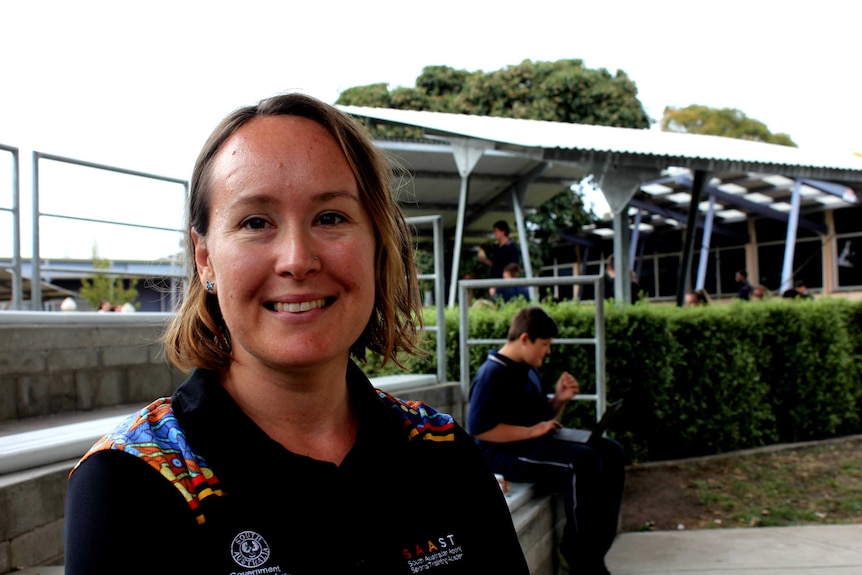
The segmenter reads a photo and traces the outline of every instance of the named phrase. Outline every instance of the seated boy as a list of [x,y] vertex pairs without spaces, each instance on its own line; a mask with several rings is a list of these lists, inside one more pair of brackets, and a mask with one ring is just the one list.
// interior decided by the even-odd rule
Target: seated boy
[[497,351],[491,351],[471,383],[467,426],[495,473],[501,474],[509,481],[534,483],[540,488],[559,493],[564,497],[567,521],[560,547],[561,554],[573,572],[579,575],[608,575],[604,559],[615,538],[622,499],[625,469],[625,459],[622,446],[604,437],[586,444],[555,438],[554,433],[560,426],[558,419],[568,401],[579,392],[578,383],[570,373],[563,373],[557,382],[554,395],[548,400],[537,369],[549,353],[552,339],[558,335],[557,323],[539,306],[531,306],[519,311],[511,321],[506,343]]

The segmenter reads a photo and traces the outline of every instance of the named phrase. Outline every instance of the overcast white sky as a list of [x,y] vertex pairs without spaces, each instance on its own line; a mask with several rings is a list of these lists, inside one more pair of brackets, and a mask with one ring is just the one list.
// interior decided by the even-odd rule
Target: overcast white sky
[[[411,87],[425,65],[447,65],[458,69],[492,71],[525,60],[583,59],[588,67],[625,71],[636,84],[648,114],[657,121],[666,106],[702,105],[737,108],[776,131],[788,133],[801,147],[830,149],[842,154],[862,149],[862,76],[859,71],[861,3],[844,0],[797,1],[734,0],[712,3],[668,0],[580,2],[573,0],[535,0],[519,3],[494,3],[462,0],[334,2],[178,0],[149,2],[0,0],[0,53],[2,60],[0,99],[0,143],[20,148],[25,156],[31,149],[186,179],[199,148],[214,125],[230,110],[285,90],[302,90],[332,103],[344,88],[378,82]],[[29,175],[23,176],[22,191],[29,195]]]

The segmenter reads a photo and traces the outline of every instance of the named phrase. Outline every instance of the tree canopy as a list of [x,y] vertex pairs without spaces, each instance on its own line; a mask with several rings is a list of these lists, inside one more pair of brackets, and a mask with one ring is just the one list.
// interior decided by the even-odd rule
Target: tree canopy
[[[519,64],[491,72],[458,70],[447,66],[427,66],[417,78],[415,87],[397,87],[391,90],[383,83],[348,88],[341,93],[336,104],[491,116],[647,129],[651,123],[637,95],[637,87],[622,70],[613,75],[605,69],[588,69],[577,59],[565,59],[553,62],[525,60]],[[372,127],[372,133],[377,137],[404,135],[390,128]]]
[[784,133],[772,133],[763,122],[748,117],[738,109],[728,108],[717,109],[701,105],[692,105],[682,108],[666,107],[660,123],[662,130],[673,132],[721,136],[796,147],[790,136]]

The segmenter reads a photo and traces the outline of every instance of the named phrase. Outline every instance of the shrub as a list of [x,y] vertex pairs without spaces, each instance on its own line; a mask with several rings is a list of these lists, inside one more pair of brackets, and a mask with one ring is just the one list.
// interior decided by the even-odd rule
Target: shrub
[[[862,303],[825,297],[821,300],[746,302],[687,309],[661,305],[638,304],[620,309],[605,305],[605,375],[607,400],[625,398],[625,404],[611,435],[623,443],[634,462],[705,455],[777,443],[794,442],[862,432],[862,388],[859,368],[862,357]],[[549,393],[563,369],[575,374],[583,393],[595,393],[598,355],[594,345],[557,345],[541,370]],[[559,339],[595,337],[595,308],[591,304],[568,302],[542,304],[560,325]],[[471,339],[504,339],[512,316],[525,302],[513,302],[495,307],[478,307],[468,310]],[[460,381],[458,310],[446,310],[447,372],[449,381]],[[589,426],[595,421],[595,406],[589,402],[571,402],[562,418],[566,425]],[[429,357],[410,362],[411,371],[436,373],[436,355],[433,336],[428,338]],[[472,376],[496,344],[470,347],[470,372]],[[436,321],[433,308],[424,317],[431,325]],[[375,375],[372,360],[365,371]]]

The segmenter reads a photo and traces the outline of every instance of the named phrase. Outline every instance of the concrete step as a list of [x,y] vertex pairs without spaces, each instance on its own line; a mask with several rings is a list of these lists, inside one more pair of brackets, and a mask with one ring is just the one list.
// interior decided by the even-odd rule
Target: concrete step
[[111,408],[4,422],[0,427],[0,475],[5,475],[28,469],[32,469],[62,461],[81,457],[95,442],[111,430],[128,415],[141,408],[141,405],[124,405]]

